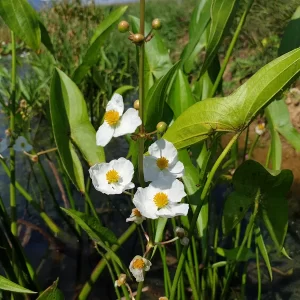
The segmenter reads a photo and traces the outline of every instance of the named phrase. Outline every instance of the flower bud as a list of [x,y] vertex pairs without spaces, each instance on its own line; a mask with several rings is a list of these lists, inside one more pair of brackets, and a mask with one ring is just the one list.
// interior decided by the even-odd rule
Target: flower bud
[[6,129],[5,131],[5,135],[8,137],[11,136],[11,130],[10,129]]
[[115,281],[115,287],[120,287],[126,283],[126,274],[123,274],[121,273],[118,278],[119,279]]
[[184,228],[178,227],[176,227],[175,232],[176,236],[180,238],[181,240],[184,236],[185,238],[185,232]]
[[39,158],[38,159],[38,155],[33,155],[29,158],[31,158],[31,161],[36,162],[38,162]]
[[23,98],[20,102],[20,108],[26,108],[27,106],[27,101],[24,99]]
[[121,21],[118,25],[118,28],[119,32],[124,33],[128,31],[129,31],[129,23],[126,21],[125,20]]
[[186,246],[189,244],[189,241],[188,237],[184,237],[181,239],[180,240],[181,245]]
[[167,127],[168,127],[166,123],[161,121],[161,122],[158,123],[156,127],[157,131],[160,133],[164,133],[166,131]]
[[133,43],[140,45],[141,44],[144,42],[144,36],[142,34],[138,33],[137,34],[133,34],[132,39]]
[[159,30],[163,27],[162,26],[160,19],[157,18],[153,20],[152,23],[152,28],[155,30]]
[[139,100],[135,100],[134,103],[134,108],[137,110],[139,110]]

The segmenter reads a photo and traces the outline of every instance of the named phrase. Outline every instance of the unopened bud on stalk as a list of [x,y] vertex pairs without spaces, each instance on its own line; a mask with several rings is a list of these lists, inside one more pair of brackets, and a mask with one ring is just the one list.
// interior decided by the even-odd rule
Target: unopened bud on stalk
[[140,104],[139,105],[139,100],[135,100],[134,103],[134,108],[137,110],[139,110]]
[[128,31],[129,31],[129,26],[130,26],[128,22],[124,20],[122,21],[118,24],[118,31],[122,33],[124,33]]
[[168,126],[167,125],[165,122],[162,121],[158,123],[156,127],[157,131],[160,133],[164,133],[166,130]]
[[20,108],[26,108],[27,106],[27,101],[24,99],[23,98],[20,102]]
[[39,158],[38,159],[38,155],[33,155],[32,154],[31,159],[33,162],[38,162]]
[[175,232],[176,236],[180,238],[181,240],[184,236],[185,238],[185,232],[184,228],[178,227],[176,227]]
[[129,37],[130,40],[137,45],[139,45],[143,44],[144,40],[144,36],[142,34],[138,33],[134,34],[131,34]]
[[157,18],[153,20],[152,23],[152,28],[155,30],[159,30],[163,27],[162,26],[160,19]]

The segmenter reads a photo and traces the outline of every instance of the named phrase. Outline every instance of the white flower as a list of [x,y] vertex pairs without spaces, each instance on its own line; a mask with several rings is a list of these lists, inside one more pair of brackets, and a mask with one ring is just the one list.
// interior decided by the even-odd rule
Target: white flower
[[179,203],[182,198],[186,196],[183,183],[178,180],[173,180],[169,178],[160,178],[162,179],[152,182],[147,188],[141,188],[139,187],[135,195],[134,194],[133,202],[142,215],[147,218],[156,219],[159,217],[164,217],[169,218],[181,215],[187,215],[189,207],[188,204]]
[[144,271],[148,271],[150,268],[152,264],[150,261],[145,258],[141,256],[138,255],[134,257],[129,266],[129,268],[131,272],[136,279],[137,283],[138,282],[144,281]]
[[129,189],[134,188],[134,184],[131,181],[133,177],[134,171],[134,167],[132,163],[128,160],[122,157],[117,160],[113,160],[108,163],[104,163],[96,164],[89,169],[90,176],[95,189],[103,193],[108,194],[121,194],[125,190]]
[[126,274],[123,274],[121,273],[118,278],[115,282],[114,286],[116,287],[120,287],[126,283]]
[[104,116],[104,122],[99,128],[96,135],[96,144],[103,147],[107,145],[110,140],[114,137],[117,137],[131,133],[134,133],[137,127],[142,123],[137,110],[130,108],[123,114],[124,109],[124,105],[122,96],[118,94],[114,94],[112,98],[108,103],[106,108],[106,112]]
[[6,138],[2,139],[0,139],[1,140],[0,143],[0,153],[4,152],[8,147],[8,143]]
[[146,219],[140,212],[137,208],[133,208],[135,209],[132,209],[132,212],[129,218],[126,219],[126,222],[134,222],[139,225],[140,224]]
[[144,173],[145,181],[152,181],[156,180],[160,176],[166,176],[171,177],[174,179],[183,176],[184,170],[184,166],[178,159],[177,155],[177,151],[173,144],[163,139],[160,139],[151,145],[148,150],[150,155],[148,156],[144,156]]
[[16,140],[14,146],[13,144],[13,149],[16,151],[24,152],[24,151],[28,152],[32,150],[33,148],[27,141],[24,136],[19,136]]
[[259,123],[255,128],[255,130],[256,134],[261,135],[265,132],[265,123],[263,122],[261,123]]

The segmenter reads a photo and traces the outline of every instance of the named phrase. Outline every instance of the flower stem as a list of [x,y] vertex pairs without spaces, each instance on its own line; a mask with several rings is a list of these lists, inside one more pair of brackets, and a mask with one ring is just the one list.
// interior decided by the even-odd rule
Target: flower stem
[[[16,189],[15,184],[16,180],[15,175],[15,152],[12,146],[10,149],[10,199],[11,221],[11,231],[14,236],[17,236],[17,225],[16,218],[17,220],[16,207]],[[16,43],[15,36],[13,31],[11,31],[12,47],[12,59],[11,82],[11,88],[10,111],[10,127],[11,133],[14,133],[15,127],[15,113],[16,91]]]
[[251,159],[253,152],[257,144],[260,137],[260,135],[256,135],[256,137],[253,143],[252,144],[248,154],[248,159]]
[[[140,46],[139,53],[139,115],[142,121],[142,123],[139,129],[140,134],[143,135],[144,133],[144,98],[145,94],[144,87],[144,65],[145,47],[145,43],[144,43]],[[139,181],[141,186],[145,185],[144,179],[143,168],[144,141],[145,141],[143,137],[140,137],[138,141],[139,141],[139,146],[138,167]],[[145,0],[140,0],[140,31],[139,31],[144,37],[145,31]]]
[[[207,180],[201,194],[199,203],[194,213],[191,223],[188,236],[189,240],[193,236],[197,221],[199,215],[202,207],[207,197],[208,192],[213,178],[218,168],[234,144],[238,137],[239,137],[240,133],[237,133],[230,141],[216,161],[212,168],[210,172]],[[171,294],[169,299],[174,300],[175,298],[177,288],[182,269],[184,265],[189,245],[188,245],[183,248],[181,253],[176,271],[172,285]]]

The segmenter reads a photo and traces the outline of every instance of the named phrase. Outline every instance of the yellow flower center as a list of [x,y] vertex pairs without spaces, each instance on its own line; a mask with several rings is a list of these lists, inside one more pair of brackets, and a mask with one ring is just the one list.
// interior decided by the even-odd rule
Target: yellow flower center
[[144,260],[142,258],[138,258],[133,262],[132,267],[135,269],[143,269],[145,265]]
[[260,130],[264,130],[265,128],[265,123],[259,123],[257,126],[258,129]]
[[132,214],[137,217],[142,217],[141,213],[140,212],[137,208],[133,208],[135,209],[132,209]]
[[114,110],[110,110],[105,113],[104,118],[107,123],[112,126],[112,125],[116,125],[119,122],[120,116],[118,112]]
[[117,183],[118,182],[120,178],[119,173],[115,170],[113,169],[111,170],[106,173],[106,178],[109,184],[113,183]]
[[162,170],[165,169],[169,166],[169,160],[168,160],[164,157],[160,157],[162,158],[158,158],[156,162],[158,168]]
[[163,193],[164,192],[160,192],[155,195],[153,200],[156,206],[160,209],[164,207],[168,204],[168,198],[167,194]]

